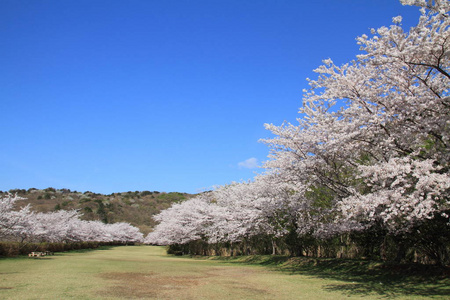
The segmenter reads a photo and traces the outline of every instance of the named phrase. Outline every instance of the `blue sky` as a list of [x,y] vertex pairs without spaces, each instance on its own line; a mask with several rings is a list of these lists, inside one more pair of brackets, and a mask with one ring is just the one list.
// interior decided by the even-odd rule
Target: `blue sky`
[[414,26],[419,14],[417,8],[402,6],[397,0],[322,0],[310,1],[288,0],[129,0],[125,1],[109,0],[0,0],[0,103],[2,136],[0,144],[0,190],[19,188],[68,188],[73,190],[106,193],[141,190],[194,193],[235,181],[251,179],[258,170],[255,166],[267,159],[268,148],[257,140],[271,136],[264,128],[264,123],[280,124],[285,121],[295,122],[302,99],[302,89],[307,88],[306,77],[315,78],[313,71],[327,57],[341,64],[353,59],[358,52],[355,38],[374,28],[391,24],[392,17],[402,14],[404,27]]

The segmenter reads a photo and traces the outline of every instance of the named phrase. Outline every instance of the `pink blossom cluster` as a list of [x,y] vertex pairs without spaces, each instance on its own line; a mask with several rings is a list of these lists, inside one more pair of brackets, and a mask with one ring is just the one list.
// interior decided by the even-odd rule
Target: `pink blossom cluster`
[[143,236],[139,229],[127,223],[123,223],[105,224],[99,221],[85,221],[80,219],[81,215],[75,210],[67,211],[63,210],[47,213],[36,213],[31,211],[29,204],[17,211],[13,210],[16,201],[24,199],[15,195],[8,195],[0,199],[0,239],[5,240],[40,242],[65,242],[86,241],[109,242],[142,242]]
[[330,59],[324,60],[324,64],[315,70],[319,78],[309,81],[310,89],[304,91],[303,105],[299,111],[298,124],[265,125],[276,137],[263,140],[270,148],[269,160],[263,165],[267,171],[252,182],[233,183],[174,206],[155,217],[160,223],[146,239],[148,243],[170,244],[187,242],[200,239],[215,243],[225,241],[232,242],[260,234],[276,237],[284,235],[293,228],[300,234],[308,233],[323,236],[366,228],[376,222],[391,232],[404,232],[423,220],[432,218],[437,214],[447,218],[450,207],[450,151],[450,32],[449,1],[402,0],[403,4],[421,6],[421,15],[417,25],[406,31],[401,27],[402,17],[395,17],[391,26],[371,30],[371,36],[364,35],[356,39],[362,52],[353,62],[338,66]]

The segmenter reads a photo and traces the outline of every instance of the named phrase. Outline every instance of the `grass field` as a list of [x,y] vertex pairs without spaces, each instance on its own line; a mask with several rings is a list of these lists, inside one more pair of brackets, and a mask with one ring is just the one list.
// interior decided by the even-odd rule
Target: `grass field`
[[372,263],[349,261],[343,261],[337,265],[335,260],[288,259],[281,257],[252,257],[232,259],[201,259],[167,256],[163,247],[139,246],[105,248],[96,250],[61,253],[40,259],[18,258],[10,258],[0,259],[0,299],[259,299],[387,299],[450,299],[450,281],[447,275],[431,273],[423,275],[387,272]]

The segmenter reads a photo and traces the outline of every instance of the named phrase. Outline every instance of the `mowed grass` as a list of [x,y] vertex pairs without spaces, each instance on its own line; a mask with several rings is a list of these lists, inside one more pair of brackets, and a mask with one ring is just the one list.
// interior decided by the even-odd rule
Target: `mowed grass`
[[445,275],[433,276],[428,279],[423,277],[386,274],[381,271],[361,272],[362,268],[369,267],[359,263],[344,262],[340,267],[334,262],[323,260],[304,261],[273,257],[258,257],[227,260],[209,259],[196,259],[166,255],[163,247],[141,246],[108,247],[106,249],[61,253],[41,259],[17,258],[0,259],[0,299],[259,299],[384,299],[388,298],[405,299],[450,299],[450,282]]

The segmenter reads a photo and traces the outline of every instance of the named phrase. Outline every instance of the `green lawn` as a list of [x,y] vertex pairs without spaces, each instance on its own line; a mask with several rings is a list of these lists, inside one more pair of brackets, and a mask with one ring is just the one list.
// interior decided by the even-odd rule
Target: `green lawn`
[[388,274],[362,262],[344,262],[338,265],[332,260],[287,260],[281,257],[260,257],[233,259],[195,259],[184,257],[166,256],[163,247],[139,246],[105,248],[97,250],[61,253],[41,259],[18,258],[0,259],[0,299],[259,299],[384,299],[388,298],[405,299],[450,299],[450,281],[445,275],[429,277]]

